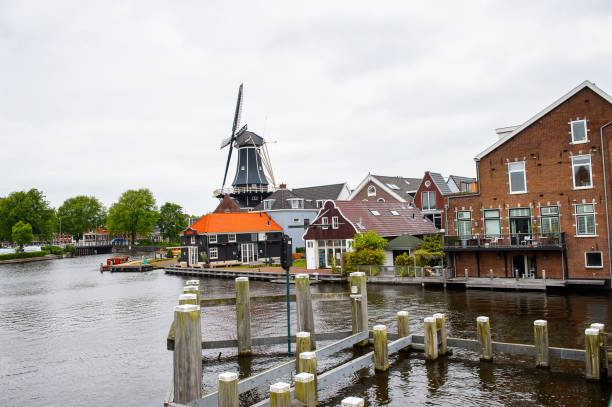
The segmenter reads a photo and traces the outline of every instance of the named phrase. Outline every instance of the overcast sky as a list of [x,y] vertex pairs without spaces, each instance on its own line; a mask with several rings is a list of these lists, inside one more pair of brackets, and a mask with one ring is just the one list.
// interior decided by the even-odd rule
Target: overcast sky
[[[43,190],[53,207],[78,194],[95,195],[108,207],[127,189],[149,187],[160,205],[167,201],[179,203],[191,214],[202,214],[215,208],[212,191],[221,185],[227,152],[219,149],[221,139],[229,137],[238,85],[245,82],[242,122],[274,144],[268,145],[276,180],[294,187],[345,182],[354,188],[368,173],[420,177],[426,169],[447,174],[475,176],[473,157],[496,140],[495,128],[521,123],[587,78],[612,94],[612,7],[610,1],[498,2],[356,2],[274,2],[134,1],[0,1],[0,195],[33,187]],[[228,177],[231,181],[236,165],[233,161]]]

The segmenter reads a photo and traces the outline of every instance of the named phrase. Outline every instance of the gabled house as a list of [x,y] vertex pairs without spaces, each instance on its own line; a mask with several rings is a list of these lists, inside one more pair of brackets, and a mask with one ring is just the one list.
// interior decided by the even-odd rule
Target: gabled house
[[351,193],[347,200],[352,200],[373,202],[412,202],[421,180],[420,178],[410,178],[395,176],[385,176],[368,174],[361,182]]
[[433,222],[437,229],[444,229],[445,225],[445,218],[444,201],[443,197],[453,193],[449,187],[441,174],[428,171],[426,171],[415,195],[414,201],[414,205],[421,210],[426,217]]
[[292,248],[293,252],[299,247],[304,247],[303,235],[305,230],[316,216],[319,210],[315,205],[312,200],[308,200],[292,191],[287,189],[285,184],[281,184],[279,188],[254,208],[254,211],[262,211],[268,215],[283,229],[284,233],[292,238]]
[[[309,227],[303,237],[306,244],[306,261],[308,269],[327,268],[332,267],[332,258],[336,258],[336,264],[339,265],[344,253],[351,250],[351,243],[356,233],[374,231],[380,236],[390,240],[399,236],[407,234],[419,237],[437,232],[435,226],[416,208],[406,203],[392,202],[347,201],[327,201],[320,210],[315,220]],[[385,251],[385,265],[393,265],[393,251]]]
[[295,188],[291,191],[300,197],[304,198],[305,202],[313,204],[317,208],[321,208],[324,202],[328,200],[348,200],[351,193],[347,183],[341,183],[335,184],[309,187]]

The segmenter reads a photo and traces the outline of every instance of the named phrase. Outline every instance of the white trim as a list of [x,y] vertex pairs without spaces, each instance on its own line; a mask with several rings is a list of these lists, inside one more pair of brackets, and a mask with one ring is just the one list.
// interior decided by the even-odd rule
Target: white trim
[[369,185],[367,188],[367,196],[370,197],[374,196],[375,197],[377,192],[376,189],[377,188],[373,185]]
[[[236,233],[229,233],[228,236],[228,243],[236,242],[237,241],[236,238]],[[233,236],[233,240],[232,241],[231,236]]]
[[[218,243],[218,238],[217,234],[209,234],[208,241],[209,245],[211,243]],[[213,239],[214,236],[214,241]]]
[[338,229],[339,227],[338,216],[333,216],[332,219],[332,229]]
[[[218,247],[209,247],[209,259],[218,259]],[[213,252],[214,250],[214,254],[213,256]]]
[[[582,144],[586,143],[590,141],[588,137],[588,131],[587,120],[585,119],[580,119],[578,120],[574,120],[570,121],[570,128],[571,140],[570,144]],[[578,122],[580,122],[584,123],[585,137],[585,139],[580,141],[575,141],[574,138],[573,128],[573,124]]]
[[610,103],[612,103],[612,97],[598,87],[593,83],[587,80],[586,80],[577,86],[547,107],[539,112],[511,133],[508,135],[502,138],[487,148],[475,157],[475,161],[479,161],[487,155],[512,138],[554,109],[586,87],[590,89],[597,94]]
[[[579,203],[581,204],[576,203],[574,206],[574,212],[575,230],[576,232],[575,237],[597,237],[597,227],[596,216],[597,212],[595,210],[595,203]],[[593,224],[594,228],[593,229],[594,233],[590,234],[579,234],[578,227],[578,216],[590,216],[591,214],[593,217]],[[585,213],[577,214],[577,206],[581,206],[584,205],[590,205],[594,208],[592,213]]]
[[371,181],[394,198],[401,202],[408,202],[408,201],[386,186],[372,175],[368,173],[368,175],[357,187],[350,195],[347,200],[353,200],[362,189]]
[[[509,194],[523,194],[529,192],[527,191],[526,178],[526,162],[524,161],[515,161],[513,162],[509,162],[507,163],[508,167],[508,174],[509,190]],[[512,186],[511,173],[521,172],[518,170],[511,171],[509,165],[517,163],[522,163],[523,167],[522,172],[523,172],[524,190],[516,191],[512,191]]]
[[[603,269],[603,252],[601,251],[585,251],[584,255],[585,259],[585,268],[590,269]],[[588,266],[586,257],[587,253],[599,253],[601,257],[601,265],[599,266]]]
[[[593,180],[592,162],[591,155],[589,154],[585,154],[583,155],[579,155],[571,156],[571,166],[572,174],[573,188],[574,190],[587,189],[594,189]],[[588,168],[589,166],[590,181],[590,185],[586,186],[577,187],[575,183],[574,160],[576,158],[582,158],[584,157],[588,157],[589,159]],[[584,164],[579,164],[582,165],[586,165]]]

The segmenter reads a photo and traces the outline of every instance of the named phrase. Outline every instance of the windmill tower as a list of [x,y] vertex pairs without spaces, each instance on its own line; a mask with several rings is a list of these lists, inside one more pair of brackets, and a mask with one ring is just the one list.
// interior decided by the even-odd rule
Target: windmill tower
[[[229,146],[228,154],[222,186],[220,190],[215,191],[215,197],[222,198],[227,193],[237,202],[240,207],[248,210],[255,207],[275,190],[274,179],[265,140],[254,132],[248,131],[246,124],[237,131],[240,121],[242,106],[242,98],[243,84],[239,88],[238,96],[232,128],[232,132],[230,137],[222,141],[221,149]],[[225,188],[232,152],[236,147],[238,157],[236,171],[231,188]]]

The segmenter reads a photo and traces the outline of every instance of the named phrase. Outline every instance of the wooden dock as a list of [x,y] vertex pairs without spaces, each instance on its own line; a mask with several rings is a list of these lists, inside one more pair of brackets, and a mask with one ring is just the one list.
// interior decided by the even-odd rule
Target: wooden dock
[[[241,269],[233,270],[210,268],[194,268],[172,267],[165,267],[165,274],[186,276],[200,278],[226,278],[247,277],[252,280],[272,281],[285,278],[285,273],[280,267],[278,272],[264,272],[247,269]],[[327,274],[309,273],[314,280],[329,282],[338,282],[343,283],[347,281],[347,277],[337,274]],[[296,274],[291,273],[289,278],[293,281]]]

